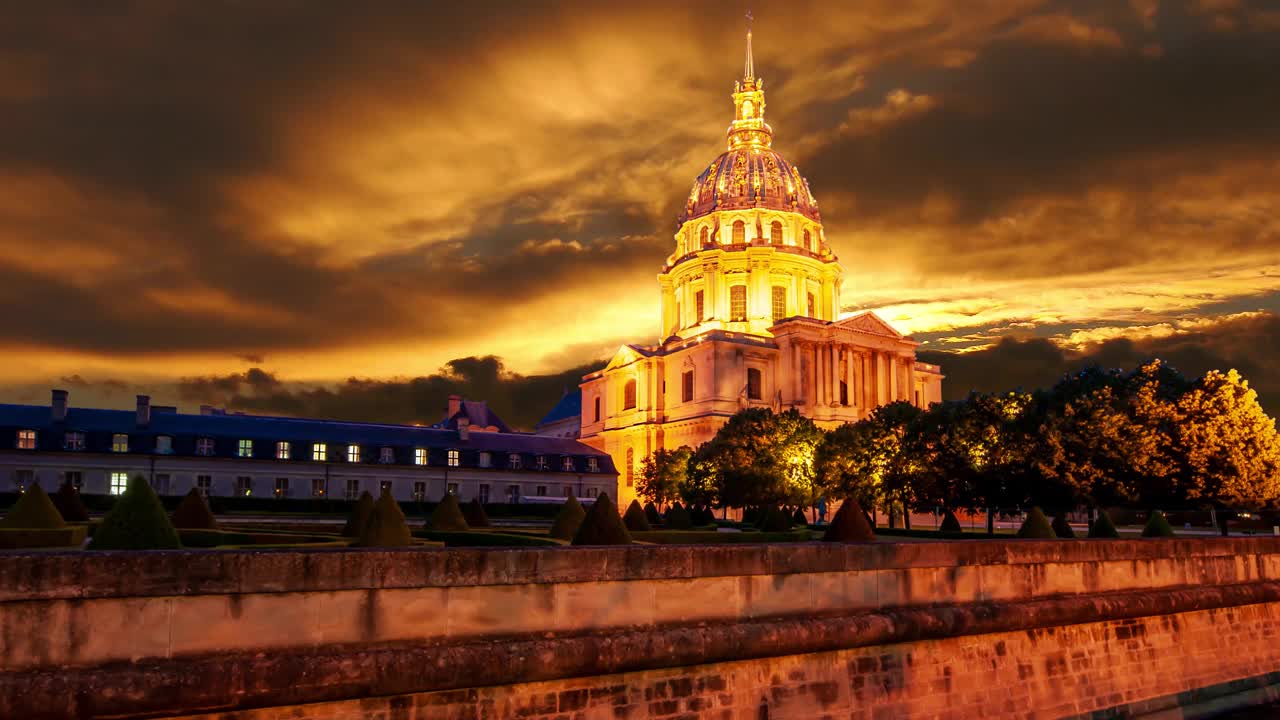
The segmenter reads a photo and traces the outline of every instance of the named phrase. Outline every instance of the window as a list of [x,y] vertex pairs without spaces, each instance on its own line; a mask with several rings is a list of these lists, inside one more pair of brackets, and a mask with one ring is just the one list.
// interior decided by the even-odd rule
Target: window
[[747,368],[747,393],[748,399],[761,399],[761,371],[756,368]]
[[510,485],[507,489],[507,499],[508,503],[515,504],[519,503],[520,493],[520,489],[518,485]]
[[124,453],[129,451],[129,439],[127,434],[114,434],[112,437],[112,452]]
[[816,300],[813,293],[807,293],[807,317],[816,317]]
[[600,411],[601,399],[598,395],[594,399],[594,422],[600,422]]
[[249,476],[238,476],[236,480],[236,495],[245,496],[251,496],[252,492],[252,478]]
[[381,494],[394,495],[393,481],[385,480],[380,482],[379,486]]
[[481,504],[488,504],[490,497],[490,485],[486,484],[480,484],[478,488],[478,499]]
[[202,496],[207,497],[211,494],[212,486],[212,479],[211,475],[197,475],[196,480],[196,489]]
[[426,465],[428,461],[428,456],[426,448],[415,448],[414,453],[414,461],[415,465]]
[[709,241],[709,229],[705,226],[700,229],[700,246],[706,246]]
[[562,470],[566,472],[572,472],[575,470],[574,461],[573,457],[564,457],[562,460]]
[[84,450],[85,444],[85,436],[83,432],[74,431],[64,432],[64,441],[63,446],[65,450],[80,451]]
[[568,485],[562,485],[561,492],[561,497],[567,498],[572,495],[572,486]]
[[83,488],[83,477],[81,471],[66,471],[64,474],[64,481],[72,487],[78,492]]
[[159,454],[173,454],[172,436],[160,435],[156,437],[156,442],[155,451]]
[[109,480],[109,491],[111,495],[121,495],[127,487],[128,481],[127,473],[123,472],[111,472]]
[[34,470],[26,469],[15,470],[14,480],[15,488],[18,493],[23,493],[34,484]]
[[447,492],[449,495],[458,496],[459,487],[458,483],[447,483]]
[[196,454],[203,456],[210,456],[214,454],[214,440],[211,438],[197,438]]
[[591,498],[596,498],[598,491],[598,489],[593,487],[587,487],[585,493],[586,497]]
[[745,224],[742,220],[734,221],[732,228],[732,242],[735,244],[741,244],[745,243]]
[[282,460],[286,460],[290,458],[291,445],[290,442],[284,441],[278,441],[276,444],[276,459]]
[[735,285],[730,287],[730,321],[742,321],[746,320],[747,310],[747,290],[745,285]]
[[447,465],[450,467],[460,467],[460,452],[456,449],[449,449],[447,452]]
[[380,456],[379,461],[383,464],[392,464],[395,462],[394,449],[390,447],[382,447],[380,450]]
[[636,381],[633,379],[629,379],[624,386],[623,410],[634,409],[636,406]]
[[787,317],[787,297],[786,288],[782,286],[772,286],[772,319],[775,322]]
[[697,290],[694,297],[695,301],[696,323],[700,323],[704,321],[705,301],[704,290]]
[[312,444],[312,455],[313,461],[325,461],[327,457],[327,444],[318,442]]
[[783,228],[781,223],[777,221],[773,221],[770,227],[770,243],[776,245],[781,245],[783,242]]
[[812,243],[810,231],[806,228],[803,232],[803,245],[806,250],[812,251]]
[[353,500],[357,498],[360,492],[358,479],[350,478],[345,481],[345,498],[349,500]]
[[546,456],[542,455],[538,455],[535,459],[535,466],[538,471],[545,471],[549,469],[549,465]]
[[289,478],[285,477],[280,477],[275,479],[275,486],[274,491],[275,497],[280,498],[289,497]]
[[154,474],[151,480],[151,486],[157,495],[169,495],[171,482],[169,474]]
[[313,478],[311,481],[311,493],[312,497],[324,497],[326,493],[325,480],[322,478]]
[[37,435],[35,430],[25,429],[17,431],[17,449],[23,449],[32,450],[36,449],[36,441]]
[[508,463],[508,467],[511,469],[520,469],[522,465],[521,455],[512,453],[513,454],[509,454]]
[[359,463],[361,460],[361,453],[360,446],[355,444],[351,444],[347,446],[347,461],[351,463]]
[[535,495],[539,497],[545,497],[547,494],[547,486],[543,485],[538,485],[535,489]]
[[481,452],[479,455],[479,466],[483,468],[488,468],[492,466],[491,455],[489,452]]
[[627,448],[625,460],[625,471],[626,485],[630,487],[634,486],[634,448]]
[[692,402],[694,394],[694,374],[693,370],[687,370],[682,373],[682,402]]
[[253,441],[248,439],[242,439],[238,441],[238,446],[237,453],[238,457],[253,457]]
[[415,481],[413,487],[413,501],[421,502],[426,499],[426,482],[422,481]]
[[588,472],[599,472],[599,467],[598,458],[594,457],[588,457],[587,460],[587,464]]

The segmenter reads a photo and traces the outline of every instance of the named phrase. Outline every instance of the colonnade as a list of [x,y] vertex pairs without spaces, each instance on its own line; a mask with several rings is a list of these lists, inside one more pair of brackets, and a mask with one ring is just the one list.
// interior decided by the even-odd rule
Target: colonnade
[[914,358],[891,351],[844,344],[833,340],[809,340],[793,338],[785,350],[781,369],[785,398],[789,393],[791,401],[818,407],[851,407],[868,411],[880,405],[899,400],[916,403],[913,391],[915,384]]

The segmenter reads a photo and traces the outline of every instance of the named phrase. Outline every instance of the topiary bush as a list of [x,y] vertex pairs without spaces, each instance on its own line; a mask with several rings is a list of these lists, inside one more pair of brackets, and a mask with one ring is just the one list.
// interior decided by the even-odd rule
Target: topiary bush
[[1031,539],[1055,539],[1057,536],[1047,518],[1041,509],[1037,506],[1032,508],[1017,533],[1017,537]]
[[761,514],[758,528],[763,532],[784,532],[792,529],[791,515],[777,506],[767,506]]
[[549,535],[552,537],[568,541],[573,539],[586,515],[585,511],[575,497],[571,495],[564,502],[554,520]]
[[1090,527],[1088,533],[1088,538],[1109,539],[1118,539],[1120,536],[1107,511],[1104,509],[1099,508],[1098,515]]
[[136,550],[181,548],[179,537],[160,501],[148,482],[139,474],[130,480],[126,489],[93,533],[90,550]]
[[962,533],[963,529],[958,519],[952,510],[947,509],[944,514],[942,521],[939,527],[939,532],[954,533]]
[[704,505],[696,507],[696,511],[693,515],[694,521],[696,526],[707,526],[715,524],[715,517],[711,507]]
[[650,501],[644,505],[644,513],[651,527],[662,524],[662,517],[654,503]]
[[478,498],[474,498],[463,507],[462,510],[464,518],[469,527],[476,528],[484,528],[491,527],[491,523],[485,510]]
[[1052,522],[1051,526],[1056,536],[1063,539],[1075,539],[1075,534],[1066,517],[1066,513],[1062,512],[1057,515]]
[[1142,532],[1142,537],[1149,538],[1155,537],[1160,538],[1174,537],[1175,533],[1164,514],[1160,510],[1155,510],[1151,514]]
[[411,533],[407,525],[403,511],[389,492],[383,491],[374,506],[369,523],[355,544],[362,547],[405,547],[413,544]]
[[456,496],[451,493],[447,493],[433,510],[427,524],[430,529],[441,531],[461,531],[470,529],[468,524],[462,512]]
[[218,529],[217,523],[203,496],[198,489],[193,488],[185,496],[171,515],[171,524],[178,529],[193,529],[214,530]]
[[586,514],[572,541],[572,545],[624,545],[631,544],[632,540],[615,506],[606,494],[598,496]]
[[341,534],[343,537],[358,538],[364,531],[367,526],[372,515],[374,502],[368,491],[363,491],[352,508]]
[[629,531],[644,532],[650,531],[652,528],[641,505],[634,498],[629,505],[623,517],[623,523]]
[[874,530],[869,523],[865,512],[857,501],[851,498],[844,501],[832,519],[821,540],[829,542],[873,542],[875,538]]
[[672,530],[689,530],[693,528],[693,522],[689,512],[679,502],[675,502],[667,511],[664,517],[664,528]]
[[56,529],[65,527],[63,517],[45,492],[37,482],[22,494],[0,522],[0,527],[7,528],[38,529]]
[[741,523],[749,525],[757,525],[761,519],[761,513],[760,508],[753,506],[748,506],[743,510]]
[[80,497],[80,493],[70,481],[64,481],[57,491],[51,496],[51,500],[65,522],[87,522],[89,518],[88,510]]
[[793,524],[803,526],[808,526],[808,520],[803,509],[798,507],[795,511],[792,518]]

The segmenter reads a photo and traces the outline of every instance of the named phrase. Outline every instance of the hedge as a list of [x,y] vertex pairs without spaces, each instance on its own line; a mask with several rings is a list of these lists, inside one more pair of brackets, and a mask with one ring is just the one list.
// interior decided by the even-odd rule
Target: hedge
[[414,533],[414,537],[444,542],[445,547],[535,547],[558,546],[564,544],[546,536],[539,537],[486,531],[446,531],[422,530]]
[[45,548],[57,548],[78,547],[82,545],[87,535],[88,525],[69,525],[59,528],[0,528],[0,549],[7,550]]
[[646,532],[631,532],[633,541],[657,544],[741,544],[764,543],[805,542],[813,539],[812,534],[807,530],[784,532],[734,532],[659,530]]

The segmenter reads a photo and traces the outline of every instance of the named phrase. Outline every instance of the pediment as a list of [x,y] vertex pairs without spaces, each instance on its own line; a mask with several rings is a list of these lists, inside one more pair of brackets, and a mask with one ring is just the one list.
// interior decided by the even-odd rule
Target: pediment
[[904,339],[904,335],[896,330],[873,311],[866,311],[834,323],[835,326],[865,333],[898,339]]
[[606,366],[605,371],[628,365],[646,356],[635,347],[630,345],[623,345],[614,354]]

